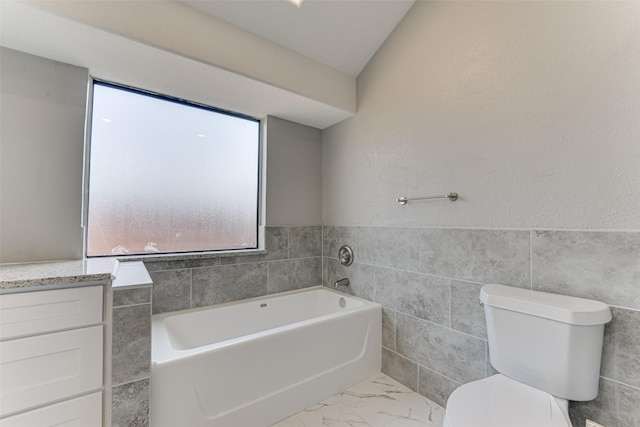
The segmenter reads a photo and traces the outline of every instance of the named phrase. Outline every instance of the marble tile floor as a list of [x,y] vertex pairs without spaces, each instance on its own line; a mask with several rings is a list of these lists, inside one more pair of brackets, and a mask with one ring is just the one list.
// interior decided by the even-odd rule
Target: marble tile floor
[[350,388],[308,408],[270,427],[426,427],[442,427],[444,416],[444,408],[418,394],[384,374],[380,373]]

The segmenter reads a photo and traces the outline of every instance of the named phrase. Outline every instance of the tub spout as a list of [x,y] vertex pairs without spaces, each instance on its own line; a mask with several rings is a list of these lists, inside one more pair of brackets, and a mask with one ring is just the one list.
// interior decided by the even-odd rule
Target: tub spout
[[350,285],[350,282],[348,278],[344,278],[339,280],[338,280],[335,282],[333,287],[336,289],[341,286],[343,286],[345,287]]

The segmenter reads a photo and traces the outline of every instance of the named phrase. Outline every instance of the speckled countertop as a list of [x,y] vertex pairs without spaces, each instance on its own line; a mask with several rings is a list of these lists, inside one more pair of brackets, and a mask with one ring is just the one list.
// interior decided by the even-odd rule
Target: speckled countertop
[[[35,263],[0,264],[0,292],[13,292],[17,289],[70,284],[85,282],[97,282],[120,279],[114,282],[112,286],[133,286],[143,284],[150,284],[151,282],[142,260],[155,261],[164,261],[194,259],[262,255],[268,252],[262,249],[245,250],[210,253],[196,253],[169,255],[130,257],[118,260],[114,257],[83,259],[85,260],[58,261]],[[127,266],[123,272],[123,277],[117,277],[119,270],[122,266]]]
[[119,262],[114,258],[94,259],[17,264],[0,264],[0,291],[5,290],[52,285],[69,284],[84,282],[97,282],[115,279]]

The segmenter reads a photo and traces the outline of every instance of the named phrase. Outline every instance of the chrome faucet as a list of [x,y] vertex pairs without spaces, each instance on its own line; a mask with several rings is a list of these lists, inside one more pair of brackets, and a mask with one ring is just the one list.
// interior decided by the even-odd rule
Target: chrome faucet
[[341,286],[343,286],[345,287],[350,285],[350,281],[349,278],[344,278],[336,281],[333,286],[336,289]]

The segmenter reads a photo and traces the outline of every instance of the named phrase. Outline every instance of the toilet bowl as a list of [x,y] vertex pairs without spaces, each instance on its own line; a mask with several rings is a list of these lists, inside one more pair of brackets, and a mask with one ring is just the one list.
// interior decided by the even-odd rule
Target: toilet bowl
[[500,374],[466,384],[458,388],[450,395],[447,405],[443,427],[572,427],[567,410],[568,400],[556,398],[547,393],[513,380]]

